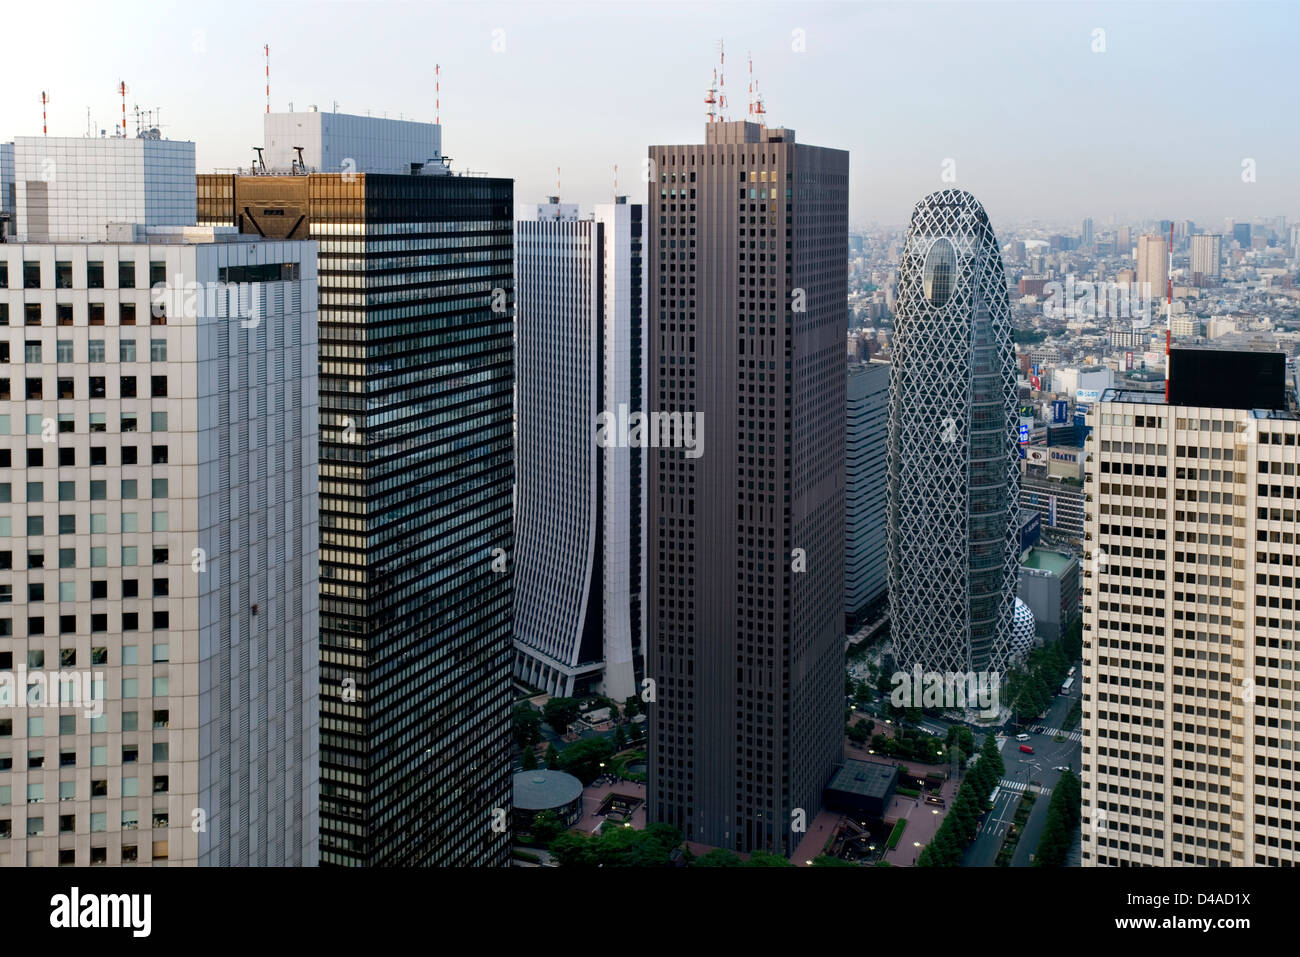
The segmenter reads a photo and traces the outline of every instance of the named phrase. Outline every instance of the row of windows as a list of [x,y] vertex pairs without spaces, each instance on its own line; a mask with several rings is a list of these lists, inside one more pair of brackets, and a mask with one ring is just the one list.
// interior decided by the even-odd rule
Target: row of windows
[[[70,340],[56,340],[55,361],[59,363],[72,363],[81,361],[95,363],[107,362],[106,342],[102,339],[89,339],[84,360],[79,360],[74,354],[74,342]],[[144,355],[143,340],[121,338],[118,344],[118,362],[138,362],[138,356]],[[24,362],[30,364],[43,363],[43,346],[39,340],[27,340],[24,344]],[[148,349],[149,362],[167,362],[167,339],[150,339]],[[0,341],[0,363],[9,362],[9,343]]]
[[[48,288],[49,284],[43,281],[43,271],[41,262],[24,261],[22,265],[22,289],[37,289]],[[91,260],[86,262],[84,289],[104,289],[105,262]],[[64,289],[74,288],[74,267],[72,261],[55,261],[53,288]],[[118,289],[136,288],[137,269],[135,261],[119,261],[117,265]],[[149,261],[149,287],[167,281],[166,263],[161,261]],[[0,261],[0,288],[10,288],[7,261]]]

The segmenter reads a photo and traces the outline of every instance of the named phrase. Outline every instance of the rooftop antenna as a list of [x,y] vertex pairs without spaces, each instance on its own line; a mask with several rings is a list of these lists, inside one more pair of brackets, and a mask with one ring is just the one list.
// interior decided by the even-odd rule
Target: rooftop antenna
[[558,165],[556,169],[557,175],[556,201],[558,205],[561,192],[561,176],[560,178],[561,169]]
[[292,147],[297,153],[297,168],[296,172],[303,174],[307,172],[305,161],[303,157],[303,147],[299,146]]
[[91,109],[88,105],[87,110],[87,137],[93,137],[93,124],[91,118]]
[[42,135],[47,136],[47,110],[46,108],[49,101],[47,93],[43,90],[41,93],[42,112],[43,122]]
[[121,134],[124,139],[127,135],[126,102],[126,95],[128,88],[124,81],[119,81],[119,92],[122,98],[122,115]]
[[266,167],[263,158],[263,147],[255,146],[253,148],[257,155],[257,160],[255,170],[260,170],[261,174],[266,172]]
[[716,117],[717,93],[718,86],[717,81],[717,71],[715,67],[713,72],[713,76],[711,84],[708,89],[704,101],[708,106],[707,115],[707,123],[713,123]]
[[271,111],[270,106],[269,66],[269,44],[264,44],[265,71],[266,89],[266,112],[268,115]]
[[435,125],[440,125],[440,64],[435,64]]
[[1165,378],[1165,400],[1167,405],[1169,400],[1170,380],[1171,348],[1172,313],[1172,273],[1173,257],[1174,225],[1171,220],[1170,226],[1167,273],[1166,345]]
[[719,46],[720,61],[719,72],[719,88],[718,101],[720,120],[726,121],[726,114],[727,100],[725,94],[725,56],[724,41],[720,38],[718,42]]
[[138,138],[142,129],[141,124],[141,111],[138,104],[133,104],[133,110],[137,134]]

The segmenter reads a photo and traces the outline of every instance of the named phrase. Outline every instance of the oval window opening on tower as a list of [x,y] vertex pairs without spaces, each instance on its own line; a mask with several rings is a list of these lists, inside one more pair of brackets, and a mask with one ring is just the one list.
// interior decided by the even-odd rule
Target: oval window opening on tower
[[951,296],[956,276],[956,257],[954,248],[948,239],[940,238],[933,243],[927,255],[922,274],[923,294],[932,305],[943,306]]

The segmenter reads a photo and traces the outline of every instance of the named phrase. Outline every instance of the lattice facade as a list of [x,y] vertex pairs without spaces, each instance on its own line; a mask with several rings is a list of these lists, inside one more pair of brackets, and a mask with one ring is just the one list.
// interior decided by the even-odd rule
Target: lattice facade
[[890,398],[889,565],[892,635],[900,669],[918,664],[935,671],[1002,670],[1008,654],[1017,578],[1018,467],[1015,428],[1016,381],[1006,280],[998,244],[983,207],[967,192],[949,189],[926,196],[914,209],[901,263]]

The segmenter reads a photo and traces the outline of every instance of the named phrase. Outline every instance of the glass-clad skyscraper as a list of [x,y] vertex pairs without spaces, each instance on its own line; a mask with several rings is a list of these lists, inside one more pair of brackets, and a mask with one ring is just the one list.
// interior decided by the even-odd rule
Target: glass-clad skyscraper
[[1017,577],[1018,459],[1014,426],[1016,383],[1007,287],[1000,251],[983,207],[969,193],[951,188],[927,196],[915,208],[905,242],[900,273],[890,398],[889,449],[889,571],[892,633],[898,668],[959,672],[1003,669],[1010,638]]
[[513,184],[510,180],[449,174],[435,156],[408,174],[206,175],[199,178],[199,219],[271,237],[314,239],[319,243],[320,337],[320,655],[321,659],[320,860],[323,865],[501,865],[509,861],[509,834],[499,823],[509,814],[510,680],[512,594]]

